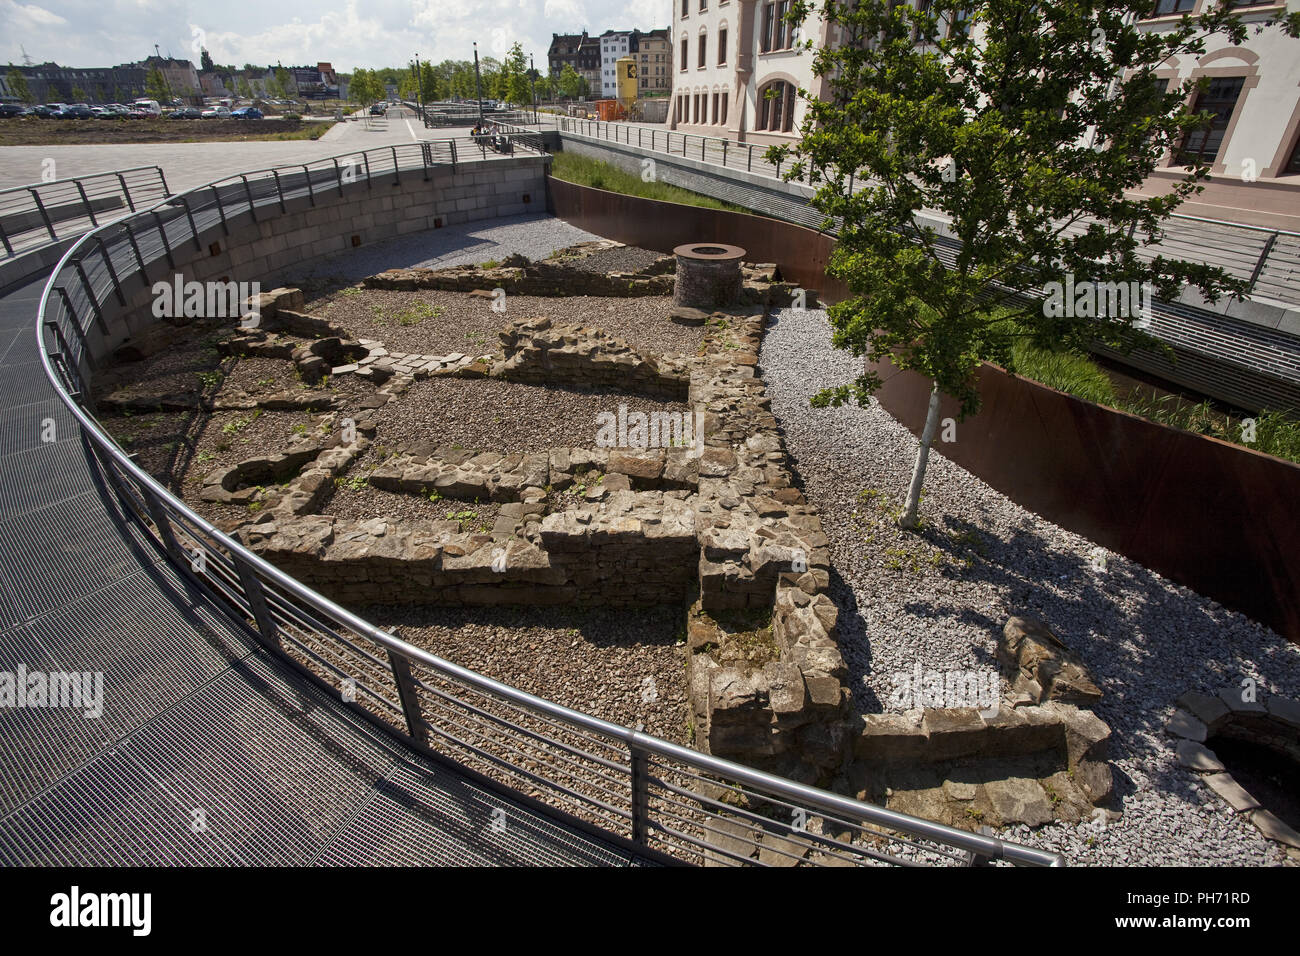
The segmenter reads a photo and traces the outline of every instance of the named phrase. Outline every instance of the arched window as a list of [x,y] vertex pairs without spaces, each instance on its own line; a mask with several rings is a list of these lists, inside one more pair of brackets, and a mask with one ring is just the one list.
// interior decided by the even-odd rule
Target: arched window
[[681,47],[680,70],[683,71],[687,70],[688,66],[688,37],[683,35],[681,42]]
[[718,34],[717,65],[722,66],[726,65],[728,60],[727,42],[728,38],[728,26],[725,20],[719,25]]
[[698,50],[698,68],[705,68],[707,64],[706,62],[707,50],[707,29],[703,28],[699,31]]
[[773,132],[791,132],[793,128],[793,121],[795,90],[793,85],[783,80],[774,80],[759,89],[755,129]]
[[726,87],[723,87],[721,94],[721,114],[720,123],[725,125],[727,121],[729,93]]

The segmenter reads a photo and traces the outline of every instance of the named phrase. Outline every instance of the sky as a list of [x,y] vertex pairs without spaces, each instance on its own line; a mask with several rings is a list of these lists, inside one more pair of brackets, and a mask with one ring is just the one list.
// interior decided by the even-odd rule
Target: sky
[[363,0],[203,0],[50,0],[46,2],[0,1],[0,62],[23,63],[22,47],[34,63],[53,61],[65,66],[103,67],[136,61],[153,54],[157,43],[162,53],[199,62],[199,48],[206,47],[216,63],[305,65],[328,60],[338,71],[405,65],[417,52],[422,60],[469,59],[476,40],[480,55],[501,58],[516,40],[539,61],[544,59],[552,33],[659,28],[669,26],[673,0]]

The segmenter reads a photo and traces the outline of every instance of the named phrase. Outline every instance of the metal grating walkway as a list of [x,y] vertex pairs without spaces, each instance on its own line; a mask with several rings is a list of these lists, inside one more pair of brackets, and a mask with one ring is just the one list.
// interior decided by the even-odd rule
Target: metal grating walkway
[[[103,672],[103,714],[95,719],[69,708],[0,708],[0,865],[322,864],[631,865],[648,861],[407,749],[388,734],[351,712],[258,643],[181,575],[123,513],[84,452],[77,426],[49,387],[37,357],[34,322],[43,279],[0,298],[0,672]],[[53,418],[58,441],[41,443],[41,422]]]

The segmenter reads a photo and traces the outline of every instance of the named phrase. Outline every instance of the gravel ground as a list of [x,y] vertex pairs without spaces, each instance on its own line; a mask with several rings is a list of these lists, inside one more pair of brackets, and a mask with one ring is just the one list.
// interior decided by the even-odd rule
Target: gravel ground
[[500,351],[499,332],[517,318],[548,317],[557,325],[578,323],[601,328],[637,349],[659,353],[695,353],[703,340],[704,328],[679,325],[670,321],[671,297],[610,298],[583,296],[556,298],[511,295],[506,297],[507,313],[494,312],[489,301],[463,293],[435,290],[408,292],[349,288],[317,297],[307,304],[307,311],[346,328],[353,337],[381,341],[388,350],[428,354],[486,354]]
[[680,605],[636,609],[494,608],[461,609],[368,606],[365,616],[383,628],[397,627],[404,639],[439,656],[520,689],[627,727],[644,723],[649,734],[690,745],[685,687],[684,648],[678,644],[683,615]]
[[623,246],[616,248],[598,251],[588,256],[564,261],[560,264],[577,271],[605,273],[617,271],[624,272],[639,272],[650,267],[662,254],[633,246]]
[[522,254],[532,259],[545,259],[557,250],[572,245],[601,238],[549,215],[525,215],[450,226],[361,247],[353,251],[315,261],[292,273],[294,281],[286,280],[286,284],[309,278],[337,280],[347,284],[389,269],[417,267],[440,268],[503,259],[512,254]]
[[376,443],[392,451],[417,441],[510,453],[542,451],[557,447],[594,447],[598,428],[596,417],[599,412],[617,412],[620,403],[626,403],[629,410],[687,412],[688,405],[615,393],[569,390],[495,380],[439,378],[415,383],[403,397],[382,409]]
[[1109,554],[1101,572],[1091,566],[1096,545],[1016,505],[935,451],[931,453],[922,510],[930,525],[924,536],[903,536],[885,517],[898,503],[909,479],[917,443],[910,433],[878,406],[813,409],[807,400],[817,389],[852,379],[861,361],[831,348],[825,312],[786,310],[766,333],[760,358],[769,393],[810,499],[820,506],[831,547],[842,647],[861,712],[886,710],[895,674],[919,662],[924,669],[996,669],[995,642],[1008,615],[1028,611],[1040,614],[1087,663],[1105,694],[1095,712],[1111,726],[1117,819],[1004,831],[1010,839],[1063,852],[1074,864],[1213,865],[1278,864],[1285,855],[1174,761],[1173,746],[1162,730],[1177,697],[1188,690],[1214,693],[1253,677],[1264,694],[1300,695],[1300,650],[1275,633],[1118,555]]

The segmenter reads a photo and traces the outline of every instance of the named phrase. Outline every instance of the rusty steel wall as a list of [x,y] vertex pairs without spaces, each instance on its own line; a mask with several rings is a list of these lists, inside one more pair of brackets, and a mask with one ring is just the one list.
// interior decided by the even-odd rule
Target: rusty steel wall
[[[1300,644],[1300,466],[1222,441],[1188,433],[1066,395],[987,364],[977,372],[982,411],[956,426],[956,442],[934,444],[937,450],[1025,508],[1275,629]],[[884,363],[876,368],[886,381],[877,395],[883,407],[919,437],[930,393],[927,380]],[[945,396],[941,415],[957,418],[958,404]]]
[[744,247],[747,261],[777,263],[784,278],[810,290],[815,290],[828,301],[836,301],[848,294],[844,284],[825,275],[834,238],[808,228],[765,217],[645,199],[582,186],[548,176],[549,198],[553,214],[576,226],[600,236],[670,255],[675,246],[693,242],[716,242]]
[[[1221,441],[1187,433],[1080,400],[985,364],[977,374],[983,410],[957,427],[955,443],[935,443],[940,452],[1025,508],[1277,630],[1300,644],[1300,466]],[[824,275],[834,239],[810,229],[762,217],[642,199],[571,184],[548,178],[555,215],[593,233],[667,254],[686,242],[715,241],[744,247],[751,261],[776,262],[786,277],[834,302],[848,294],[845,285]],[[919,436],[928,400],[928,384],[918,375],[885,364],[878,369],[886,383],[877,395],[883,407]],[[957,403],[945,397],[942,416],[957,418]]]

